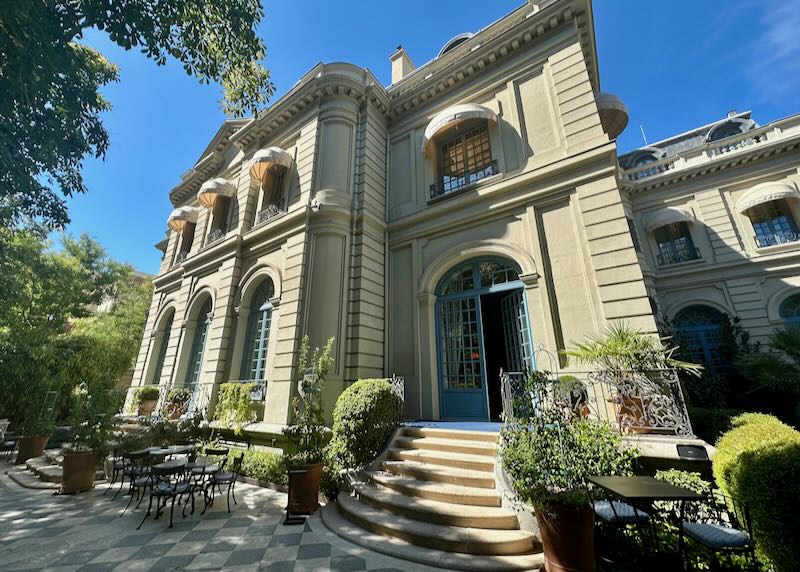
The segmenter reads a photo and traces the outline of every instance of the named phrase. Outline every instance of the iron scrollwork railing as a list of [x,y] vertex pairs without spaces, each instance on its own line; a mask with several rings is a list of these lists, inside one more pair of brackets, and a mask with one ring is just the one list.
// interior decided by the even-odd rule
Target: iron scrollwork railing
[[286,213],[286,210],[282,208],[276,204],[272,203],[267,206],[258,212],[256,224],[260,224],[265,222],[275,217]]
[[574,372],[561,378],[553,375],[548,396],[526,395],[525,373],[501,371],[501,390],[504,418],[523,418],[534,414],[538,400],[551,399],[560,403],[566,411],[579,416],[608,422],[621,433],[660,434],[683,436],[694,436],[677,371],[673,369],[640,371],[604,371]]
[[767,234],[759,235],[755,236],[755,240],[759,248],[792,243],[800,240],[800,234],[797,232],[788,230]]
[[391,385],[392,390],[400,399],[403,404],[405,401],[404,387],[405,383],[404,377],[398,376],[393,373],[392,377],[387,379],[387,380]]
[[499,168],[496,160],[488,163],[483,167],[477,170],[459,175],[449,176],[446,180],[441,176],[439,181],[430,185],[430,198],[434,199],[458,191],[462,190],[484,179],[499,174]]
[[210,245],[224,238],[226,234],[225,230],[221,228],[213,230],[207,235],[206,242],[206,246]]

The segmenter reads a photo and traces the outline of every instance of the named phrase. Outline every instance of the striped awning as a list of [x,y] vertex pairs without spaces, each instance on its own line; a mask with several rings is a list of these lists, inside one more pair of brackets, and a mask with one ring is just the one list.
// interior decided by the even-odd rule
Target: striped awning
[[423,140],[423,151],[427,148],[429,142],[439,133],[463,121],[473,119],[484,119],[497,123],[498,119],[497,114],[492,110],[486,107],[476,104],[459,104],[448,108],[434,116],[425,129]]
[[649,233],[661,227],[679,222],[695,222],[695,217],[691,212],[677,207],[666,207],[659,210],[646,221],[645,228]]
[[175,209],[171,212],[168,218],[168,225],[171,230],[179,231],[183,229],[187,223],[197,223],[198,211],[197,207],[183,206]]
[[736,203],[737,210],[742,213],[756,206],[777,200],[792,198],[800,198],[800,194],[795,185],[786,183],[774,182],[766,182],[758,185],[744,192]]
[[235,195],[236,190],[233,184],[225,178],[218,177],[206,181],[201,187],[198,193],[197,198],[201,205],[207,208],[211,208],[216,200],[217,196],[231,197]]

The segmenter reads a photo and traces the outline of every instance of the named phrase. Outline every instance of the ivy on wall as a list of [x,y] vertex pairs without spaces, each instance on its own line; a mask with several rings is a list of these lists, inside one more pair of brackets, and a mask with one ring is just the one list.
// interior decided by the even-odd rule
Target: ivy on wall
[[233,428],[236,435],[241,434],[242,428],[244,424],[253,421],[253,417],[251,393],[255,387],[255,383],[222,383],[219,388],[218,401],[213,418],[223,423],[227,428]]

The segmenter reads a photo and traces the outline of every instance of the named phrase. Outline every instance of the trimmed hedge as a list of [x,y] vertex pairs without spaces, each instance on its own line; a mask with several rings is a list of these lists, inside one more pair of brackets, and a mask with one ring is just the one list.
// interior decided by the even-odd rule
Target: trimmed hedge
[[732,419],[732,429],[719,440],[713,464],[714,475],[718,485],[725,494],[744,502],[749,506],[753,527],[753,534],[759,556],[765,561],[772,564],[776,572],[795,572],[800,569],[800,543],[796,542],[800,535],[800,433],[772,416],[761,414],[747,413]]
[[383,379],[364,379],[356,382],[344,390],[337,400],[333,414],[332,438],[328,447],[328,457],[333,469],[357,468],[374,460],[381,451],[402,417],[402,401],[392,390],[390,383]]
[[288,486],[288,477],[287,468],[282,455],[273,452],[254,449],[230,449],[227,465],[231,467],[234,457],[244,453],[240,474],[244,476],[277,485]]
[[149,400],[157,400],[159,397],[159,387],[154,385],[145,385],[140,387],[136,391],[136,397],[139,402]]
[[718,408],[692,407],[688,407],[688,412],[695,435],[708,443],[713,444],[726,432],[732,428],[732,420],[736,417],[744,413],[743,410]]

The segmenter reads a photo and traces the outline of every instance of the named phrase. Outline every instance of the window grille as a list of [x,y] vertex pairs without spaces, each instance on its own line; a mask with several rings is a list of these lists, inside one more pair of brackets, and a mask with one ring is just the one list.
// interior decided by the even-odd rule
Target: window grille
[[779,311],[779,315],[783,319],[785,327],[800,327],[800,294],[793,294],[781,303]]
[[458,134],[446,140],[439,145],[438,166],[438,183],[431,186],[431,198],[444,195],[461,189],[498,172],[497,163],[492,160],[491,148],[488,127],[484,124]]
[[693,243],[687,222],[678,222],[672,224],[666,225],[655,230],[654,235],[657,245],[657,264],[661,266],[680,263],[699,259],[700,255],[699,251]]
[[789,210],[788,206],[784,200],[778,200],[754,206],[746,212],[750,219],[755,233],[755,241],[759,247],[763,247],[794,242],[800,240],[796,224]]
[[273,307],[269,300],[274,294],[274,288],[271,280],[266,279],[258,288],[253,297],[250,307],[240,375],[242,379],[262,382],[265,378],[265,370]]

